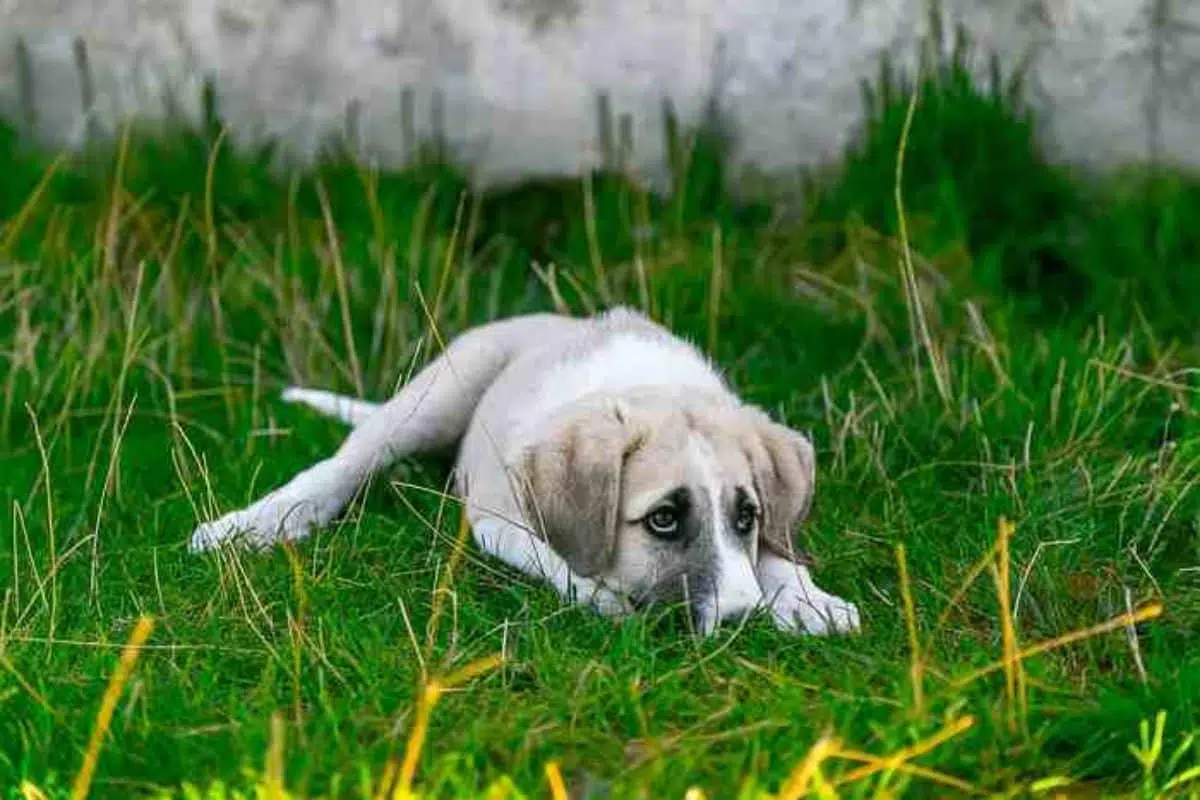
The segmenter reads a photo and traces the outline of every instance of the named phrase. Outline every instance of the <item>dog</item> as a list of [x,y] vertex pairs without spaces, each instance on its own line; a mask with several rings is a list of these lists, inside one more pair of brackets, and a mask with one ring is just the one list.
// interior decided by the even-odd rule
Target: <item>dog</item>
[[766,608],[779,630],[820,635],[859,630],[857,606],[817,587],[792,535],[808,514],[815,485],[815,453],[809,437],[775,422],[760,408],[741,402],[714,365],[697,348],[632,309],[619,307],[591,317],[531,314],[495,321],[463,332],[385,404],[374,404],[316,389],[292,387],[282,392],[284,401],[306,405],[353,426],[338,450],[247,507],[196,527],[189,548],[200,552],[231,541],[259,548],[302,537],[334,520],[370,478],[405,456],[459,445],[454,478],[475,542],[486,553],[531,576],[549,582],[566,602],[585,603],[606,616],[617,618],[654,603],[685,604],[699,633],[709,635],[723,622]]

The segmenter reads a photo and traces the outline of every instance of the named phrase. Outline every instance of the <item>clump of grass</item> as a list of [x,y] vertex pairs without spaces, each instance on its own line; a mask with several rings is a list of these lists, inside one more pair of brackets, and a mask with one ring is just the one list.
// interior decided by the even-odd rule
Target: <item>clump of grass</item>
[[[0,135],[6,192],[0,203],[0,371],[6,536],[0,538],[0,782],[11,796],[67,796],[87,753],[96,753],[93,796],[374,796],[401,788],[428,796],[533,796],[592,787],[613,797],[768,797],[1088,792],[1156,796],[1194,786],[1200,673],[1194,642],[1200,605],[1196,342],[1179,334],[1196,297],[1186,296],[1192,189],[1179,180],[1165,197],[1082,185],[1040,159],[1018,112],[942,74],[925,83],[916,109],[903,91],[886,99],[866,140],[799,221],[728,203],[719,162],[668,198],[651,198],[615,175],[543,190],[541,205],[472,194],[457,171],[437,161],[394,176],[338,160],[290,177],[227,147],[217,126],[190,139],[129,135],[108,161],[48,159]],[[760,619],[698,643],[674,628],[668,612],[616,624],[558,604],[552,592],[481,558],[469,544],[455,499],[444,492],[445,465],[426,459],[403,464],[313,540],[262,555],[188,556],[183,545],[197,519],[242,504],[332,449],[345,432],[274,400],[280,385],[299,382],[382,397],[453,333],[485,318],[553,307],[582,311],[628,301],[708,346],[746,396],[814,435],[819,448],[819,509],[805,530],[825,584],[860,603],[867,631],[856,639],[786,639]],[[1013,276],[1035,243],[1069,256],[1088,287],[1084,304],[1063,310],[1044,283],[1025,285],[1015,303]],[[157,622],[109,717],[92,739],[97,707],[123,647],[145,615]],[[894,208],[897,139],[910,118],[903,186],[909,237],[901,242]],[[1017,201],[1022,195],[1048,198],[1081,225],[1037,218]],[[1112,267],[1121,247],[1146,259],[1139,273]],[[989,158],[1006,166],[1004,186],[989,185]],[[1162,244],[1152,257],[1139,249],[1152,232]],[[458,684],[466,664],[491,668]]]
[[920,95],[920,107],[906,141],[905,203],[914,242],[922,253],[940,262],[945,272],[996,302],[1007,302],[1035,324],[1074,322],[1083,326],[1100,314],[1123,328],[1138,324],[1140,317],[1165,336],[1194,338],[1195,275],[1200,274],[1200,232],[1184,221],[1196,219],[1197,180],[1152,169],[1130,169],[1127,174],[1097,180],[1049,161],[1038,143],[1036,118],[1022,100],[1023,76],[994,65],[985,90],[964,63],[970,44],[961,44],[958,58],[924,71],[915,79],[884,69],[876,86],[866,91],[866,124],[861,141],[849,149],[836,181],[816,188],[808,210],[818,252],[828,258],[847,246],[846,220],[892,237],[898,235],[900,219],[890,190],[909,95]]
[[920,98],[920,113],[915,116],[904,149],[906,166],[905,203],[916,247],[934,257],[949,247],[961,248],[969,260],[963,277],[989,294],[1013,293],[1026,311],[1059,315],[1086,300],[1088,274],[1072,259],[1072,245],[1078,228],[1085,223],[1086,187],[1068,173],[1046,161],[1037,142],[1034,118],[1019,102],[1019,76],[1006,76],[997,69],[985,91],[960,60],[925,70],[915,82],[885,69],[876,89],[867,93],[867,121],[861,143],[850,149],[839,182],[816,193],[812,215],[827,224],[855,217],[874,230],[895,236],[901,220],[889,191],[906,114],[906,99],[915,92]]

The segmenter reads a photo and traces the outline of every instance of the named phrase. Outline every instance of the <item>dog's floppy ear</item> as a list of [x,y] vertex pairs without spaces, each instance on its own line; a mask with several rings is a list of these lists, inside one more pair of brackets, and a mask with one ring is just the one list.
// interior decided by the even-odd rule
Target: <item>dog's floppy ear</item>
[[751,422],[744,444],[750,460],[763,514],[760,530],[760,543],[770,551],[798,562],[804,562],[808,558],[795,546],[794,535],[797,526],[807,517],[815,488],[815,452],[810,439],[803,434],[773,421],[758,409],[747,409]]
[[520,461],[518,478],[522,503],[527,519],[579,576],[586,577],[596,575],[610,565],[615,549],[624,461],[638,440],[623,409],[614,404],[577,414],[551,427],[549,434],[527,450]]

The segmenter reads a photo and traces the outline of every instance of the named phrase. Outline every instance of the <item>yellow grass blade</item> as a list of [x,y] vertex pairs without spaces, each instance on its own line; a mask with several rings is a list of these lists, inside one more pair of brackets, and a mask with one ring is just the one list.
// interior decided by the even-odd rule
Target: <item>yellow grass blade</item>
[[464,508],[461,513],[459,527],[448,561],[440,576],[432,598],[432,606],[430,618],[426,631],[425,652],[425,660],[431,659],[436,640],[440,620],[446,596],[451,593],[450,585],[455,572],[467,549],[467,541],[470,535],[470,525]]
[[21,794],[24,800],[49,800],[48,796],[38,787],[27,781],[23,781],[20,787]]
[[974,725],[974,717],[966,716],[954,720],[933,736],[895,752],[891,755],[879,758],[840,777],[839,783],[852,783],[884,770],[897,769],[908,762],[935,749],[951,739],[963,733]]
[[[1018,648],[1012,608],[1010,558],[1009,543],[1016,527],[1006,518],[1001,517],[997,524],[996,569],[997,599],[1000,618],[1005,678],[1005,692],[1007,704],[1007,723],[1010,731],[1015,732],[1017,727],[1018,696],[1024,696],[1024,677],[1022,663],[1017,657]],[[1021,703],[1022,713],[1025,706]]]
[[924,705],[923,687],[924,671],[915,617],[915,610],[907,568],[905,549],[903,544],[897,544],[896,554],[906,625],[910,648],[910,679],[912,686],[914,710],[918,716],[922,713]]
[[994,561],[996,554],[996,546],[994,542],[987,552],[967,571],[966,576],[948,602],[934,625],[934,630],[940,629],[947,621],[950,615],[962,600],[970,588],[979,577]]
[[443,688],[447,689],[454,688],[467,682],[500,666],[505,659],[501,653],[494,654],[477,660],[443,677],[440,682]]
[[44,172],[38,184],[31,193],[17,213],[7,224],[4,238],[0,243],[0,254],[7,256],[18,236],[38,208],[43,197],[46,193],[55,175],[69,157],[69,153],[64,152],[59,154]]
[[[1164,610],[1162,603],[1153,603],[1135,612],[1122,614],[1105,622],[1069,633],[1033,645],[1016,652],[1015,659],[1022,660],[1086,639],[1161,616]],[[1005,661],[1001,660],[972,672],[956,680],[951,684],[956,688],[960,688],[1005,667]]]
[[138,620],[120,656],[117,667],[111,677],[100,706],[82,765],[72,786],[71,800],[81,800],[88,795],[104,737],[108,729],[118,701],[140,655],[140,649],[149,636],[154,626],[153,618],[144,614]]
[[550,788],[552,800],[569,800],[569,796],[560,770],[556,762],[548,761],[544,768],[545,774]]
[[412,796],[411,789],[418,761],[428,730],[428,724],[431,712],[445,689],[436,678],[425,685],[418,702],[412,731],[408,739],[398,781],[392,796],[393,800],[407,800]]
[[430,716],[433,708],[446,690],[451,689],[499,666],[503,661],[502,654],[494,654],[471,663],[441,679],[434,678],[425,685],[418,701],[412,730],[408,739],[403,760],[400,767],[399,778],[392,793],[393,800],[408,800],[413,797],[412,786],[418,761],[427,735]]
[[1167,782],[1163,787],[1163,792],[1169,792],[1181,786],[1185,783],[1200,780],[1200,766],[1189,769]]
[[828,734],[821,737],[810,749],[803,760],[796,766],[786,780],[776,796],[776,800],[798,800],[806,794],[817,773],[821,763],[836,754],[840,746],[840,742]]
[[[888,757],[883,757],[863,752],[848,750],[840,750],[837,754],[839,758],[863,763],[867,765],[878,767],[879,771],[895,770],[954,788],[968,794],[984,794],[982,790],[967,781],[945,773],[913,764],[905,763],[894,764],[888,762]],[[835,781],[835,785],[842,785],[850,782],[848,776],[841,776]]]
[[271,731],[265,769],[266,797],[270,800],[283,800],[285,794],[283,786],[283,761],[284,739],[285,735],[282,717],[277,712],[271,716]]

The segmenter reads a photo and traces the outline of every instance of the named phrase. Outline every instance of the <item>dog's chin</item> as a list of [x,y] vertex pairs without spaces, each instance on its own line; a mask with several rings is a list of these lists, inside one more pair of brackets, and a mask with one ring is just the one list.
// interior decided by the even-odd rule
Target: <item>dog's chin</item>
[[715,602],[707,599],[692,605],[690,611],[693,624],[698,635],[705,637],[711,636],[715,633],[721,622]]

